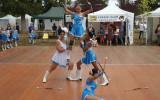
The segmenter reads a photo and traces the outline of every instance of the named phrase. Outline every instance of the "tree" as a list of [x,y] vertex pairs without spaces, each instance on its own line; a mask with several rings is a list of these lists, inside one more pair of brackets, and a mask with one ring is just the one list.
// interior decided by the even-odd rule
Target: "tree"
[[140,3],[139,8],[142,14],[143,20],[144,23],[144,17],[148,15],[148,14],[151,10],[152,9],[151,5],[152,5],[157,1],[155,0],[141,0],[141,5]]
[[34,15],[38,14],[42,12],[43,12],[42,1],[43,0],[0,0],[1,4],[1,11],[5,13],[6,14],[11,14],[15,16],[19,16],[20,14],[21,18],[21,23],[22,29],[22,33],[25,33],[26,31],[25,27],[26,28],[25,18],[25,14]]
[[[105,2],[109,0],[88,0],[88,2],[90,2],[92,4],[93,8],[93,12],[98,11],[102,9],[106,6]],[[89,8],[90,7],[85,4],[87,4],[87,0],[76,0],[75,3],[76,4],[77,3],[81,3],[83,5],[82,8],[82,12],[88,10]],[[73,11],[74,11],[74,7],[70,9],[72,10]]]
[[157,4],[160,2],[160,0],[156,0],[156,2],[155,3],[150,5],[151,6],[151,10],[153,10],[157,9],[160,5]]
[[135,3],[132,3],[128,1],[130,0],[125,1],[127,0],[120,0],[120,1],[119,5],[120,3],[119,7],[124,10],[131,12],[132,12],[136,15],[135,16],[140,14],[140,11],[138,6],[136,6],[140,4],[140,0],[136,0]]

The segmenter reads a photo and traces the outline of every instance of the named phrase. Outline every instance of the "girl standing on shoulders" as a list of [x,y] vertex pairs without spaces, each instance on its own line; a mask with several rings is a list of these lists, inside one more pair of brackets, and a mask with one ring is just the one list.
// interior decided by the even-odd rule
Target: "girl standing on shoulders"
[[74,25],[72,26],[70,40],[69,47],[70,45],[70,50],[72,50],[72,47],[74,42],[74,38],[77,37],[78,37],[81,43],[84,44],[83,41],[83,36],[85,33],[84,29],[82,25],[83,20],[85,16],[91,12],[92,12],[93,8],[92,9],[92,5],[89,1],[88,4],[90,8],[90,9],[84,12],[81,12],[82,9],[80,4],[76,4],[75,7],[75,12],[73,12],[67,9],[63,3],[61,2],[60,1],[60,5],[65,9],[63,10],[74,17]]

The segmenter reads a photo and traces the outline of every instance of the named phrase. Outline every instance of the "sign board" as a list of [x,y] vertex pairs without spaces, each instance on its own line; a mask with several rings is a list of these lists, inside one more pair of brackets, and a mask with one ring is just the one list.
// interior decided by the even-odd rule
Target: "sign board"
[[72,22],[72,16],[70,15],[65,15],[66,19],[66,22]]
[[109,16],[103,15],[105,16],[99,15],[101,16],[89,16],[89,22],[114,22],[121,21],[125,21],[125,17],[123,16],[116,15],[114,16],[107,15]]
[[156,13],[158,14],[152,13],[150,13],[150,16],[153,17],[160,17],[160,14]]

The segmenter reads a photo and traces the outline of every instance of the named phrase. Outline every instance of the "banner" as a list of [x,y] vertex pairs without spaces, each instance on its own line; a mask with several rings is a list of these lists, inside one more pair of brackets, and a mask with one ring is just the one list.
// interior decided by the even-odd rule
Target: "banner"
[[156,13],[158,14],[152,13],[148,14],[152,17],[160,17],[160,14]]
[[128,25],[127,23],[128,27],[128,32],[129,40],[130,44],[133,44],[133,27],[131,22],[132,21],[127,19]]
[[116,16],[111,16],[107,15],[109,16],[103,15],[105,16],[100,15],[102,16],[89,16],[89,22],[112,22],[121,21],[125,21],[125,17],[124,16],[114,15]]

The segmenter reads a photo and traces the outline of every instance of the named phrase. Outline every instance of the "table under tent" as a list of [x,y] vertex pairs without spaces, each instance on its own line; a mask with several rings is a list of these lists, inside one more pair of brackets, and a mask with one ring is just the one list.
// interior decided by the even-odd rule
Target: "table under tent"
[[[62,7],[51,7],[48,11],[42,14],[35,16],[33,16],[32,20],[34,24],[35,19],[36,19],[40,20],[38,22],[38,26],[41,31],[37,31],[40,36],[42,36],[44,32],[42,31],[46,30],[44,31],[49,34],[49,36],[57,35],[57,32],[53,32],[52,29],[53,24],[55,23],[58,29],[58,25],[61,24],[61,26],[64,22],[64,15],[65,13]],[[47,31],[49,32],[46,32]]]
[[61,26],[64,21],[63,18],[64,20],[64,15],[65,13],[62,7],[51,7],[48,11],[42,14],[35,16],[33,16],[32,20],[37,19],[39,19],[39,25],[42,24],[44,24],[44,30],[52,30],[53,23],[55,23],[57,27],[60,23],[61,24]]

